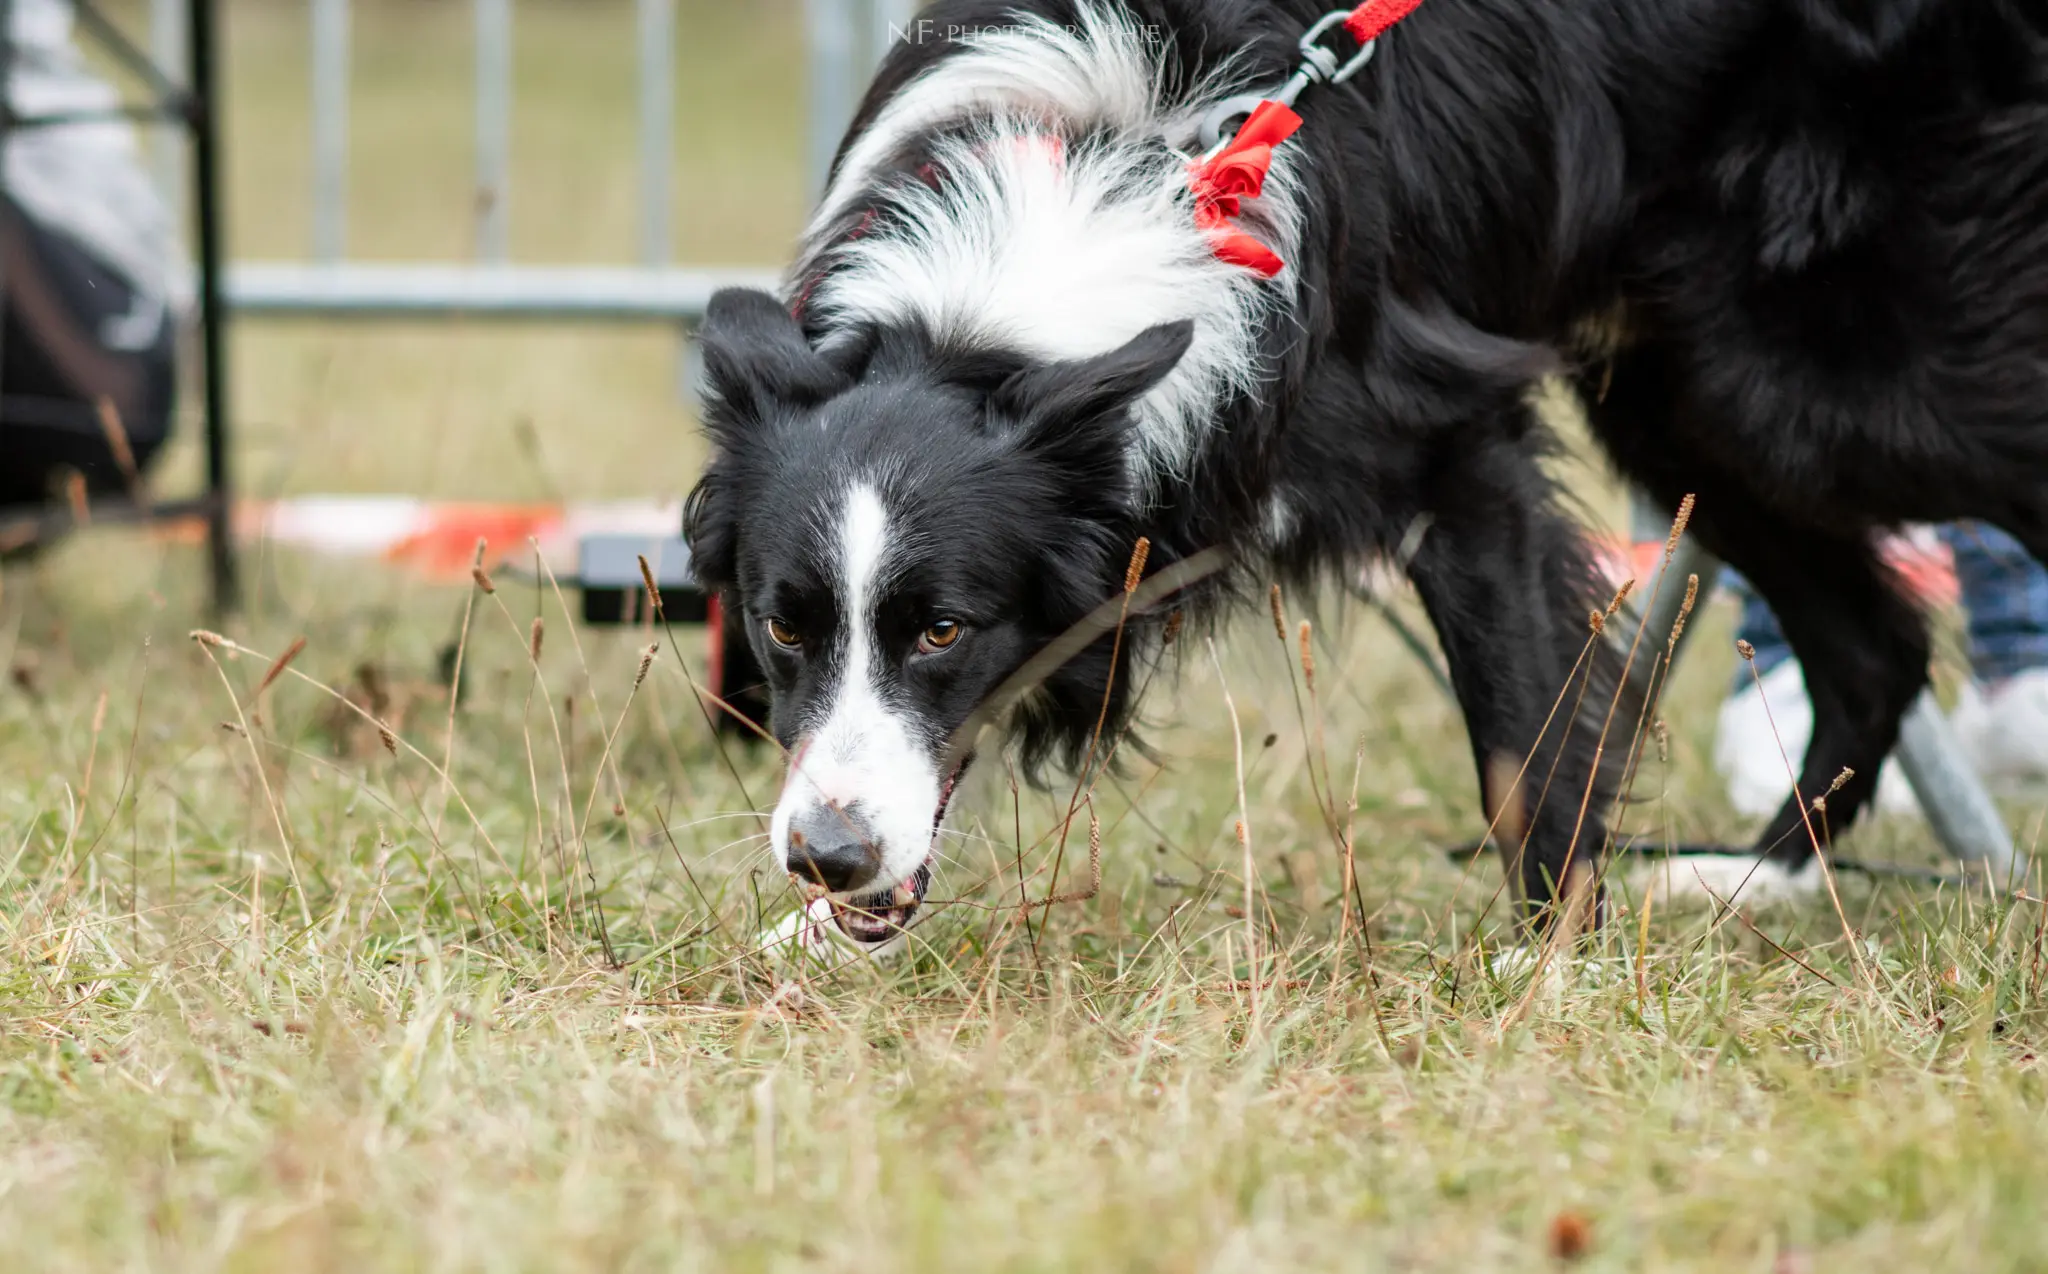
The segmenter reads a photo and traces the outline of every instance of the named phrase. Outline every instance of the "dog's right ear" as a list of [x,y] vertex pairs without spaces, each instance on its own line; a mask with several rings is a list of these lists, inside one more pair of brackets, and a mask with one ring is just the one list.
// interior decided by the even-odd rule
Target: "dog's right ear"
[[852,386],[848,376],[814,351],[797,321],[780,300],[761,290],[730,288],[713,294],[699,336],[704,356],[708,386],[715,400],[757,420],[777,406],[813,406]]

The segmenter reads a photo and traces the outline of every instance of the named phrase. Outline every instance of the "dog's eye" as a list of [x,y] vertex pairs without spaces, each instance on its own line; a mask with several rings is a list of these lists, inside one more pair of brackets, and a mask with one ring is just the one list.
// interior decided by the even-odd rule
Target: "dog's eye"
[[790,650],[798,649],[801,645],[801,638],[789,625],[779,618],[768,618],[766,626],[771,639],[780,647]]
[[927,654],[936,653],[949,648],[957,642],[964,631],[962,625],[955,621],[949,619],[938,621],[929,626],[921,635],[918,645],[920,651]]

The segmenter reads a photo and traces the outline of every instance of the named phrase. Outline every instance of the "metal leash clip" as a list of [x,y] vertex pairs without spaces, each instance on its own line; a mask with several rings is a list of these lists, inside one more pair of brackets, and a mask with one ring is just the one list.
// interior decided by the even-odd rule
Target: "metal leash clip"
[[1244,121],[1262,102],[1271,101],[1291,108],[1311,84],[1342,84],[1357,74],[1373,58],[1378,40],[1361,45],[1348,61],[1322,42],[1324,37],[1350,19],[1352,10],[1335,10],[1326,14],[1307,30],[1298,45],[1302,61],[1292,76],[1275,94],[1239,94],[1217,103],[1203,118],[1199,137],[1206,155],[1212,155],[1234,135],[1235,125]]

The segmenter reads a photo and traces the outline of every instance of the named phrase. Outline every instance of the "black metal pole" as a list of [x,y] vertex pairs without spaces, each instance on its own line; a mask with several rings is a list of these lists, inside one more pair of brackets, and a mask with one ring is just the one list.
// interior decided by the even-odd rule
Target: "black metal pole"
[[222,243],[218,153],[220,109],[216,79],[217,43],[214,0],[188,0],[189,73],[187,107],[193,154],[194,197],[197,231],[199,327],[204,367],[208,501],[208,534],[213,608],[218,615],[234,610],[240,601],[233,540],[225,348],[225,316],[221,293]]
[[[0,218],[12,218],[13,204],[6,185],[4,159],[15,125],[15,114],[12,96],[12,80],[15,57],[15,45],[12,18],[13,0],[0,0]],[[5,309],[11,307],[14,301],[8,290],[11,281],[0,272],[0,355],[4,355]],[[4,403],[4,386],[0,386],[0,403]]]

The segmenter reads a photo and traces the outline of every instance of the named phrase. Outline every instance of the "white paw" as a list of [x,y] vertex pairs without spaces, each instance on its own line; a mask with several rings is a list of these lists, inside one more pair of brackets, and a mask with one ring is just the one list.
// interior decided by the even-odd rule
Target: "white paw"
[[1669,903],[1717,901],[1728,904],[1754,907],[1811,898],[1822,886],[1822,871],[1812,863],[1797,871],[1776,860],[1752,855],[1700,855],[1671,855],[1630,873],[1630,887],[1635,893]]
[[[1597,985],[1606,980],[1607,962],[1601,959],[1583,956],[1568,950],[1561,952],[1552,952],[1544,965],[1543,974],[1546,992],[1554,993],[1563,990],[1568,980],[1574,979],[1582,985]],[[1488,952],[1488,965],[1493,976],[1504,983],[1516,983],[1532,974],[1544,951],[1541,945],[1521,944]]]

